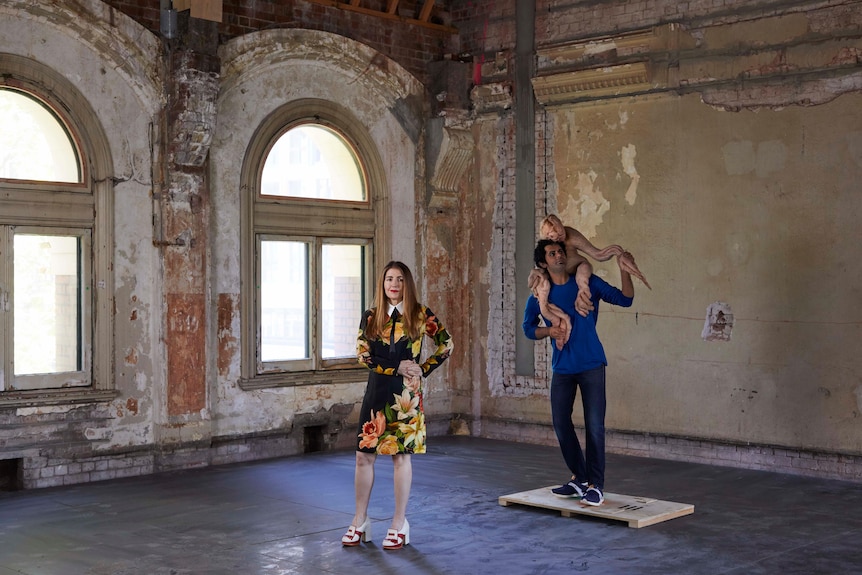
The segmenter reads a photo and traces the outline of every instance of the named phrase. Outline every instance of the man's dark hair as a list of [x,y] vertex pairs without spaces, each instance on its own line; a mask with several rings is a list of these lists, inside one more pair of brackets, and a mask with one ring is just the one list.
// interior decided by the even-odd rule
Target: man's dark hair
[[566,248],[564,243],[560,241],[554,241],[547,239],[541,239],[538,243],[534,251],[534,264],[538,267],[543,267],[539,264],[546,264],[546,256],[545,247],[551,245],[557,245],[562,248],[563,252],[566,253]]

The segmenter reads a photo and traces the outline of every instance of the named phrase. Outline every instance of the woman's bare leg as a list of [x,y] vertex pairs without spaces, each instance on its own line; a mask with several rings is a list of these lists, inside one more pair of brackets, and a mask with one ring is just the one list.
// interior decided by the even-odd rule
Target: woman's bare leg
[[376,458],[376,454],[368,453],[357,451],[356,456],[355,479],[355,492],[356,510],[351,525],[356,526],[361,526],[365,521],[367,517],[367,510],[374,481],[374,465]]
[[403,528],[406,516],[406,510],[412,483],[412,463],[410,454],[393,455],[394,479],[395,509],[390,528],[400,530]]

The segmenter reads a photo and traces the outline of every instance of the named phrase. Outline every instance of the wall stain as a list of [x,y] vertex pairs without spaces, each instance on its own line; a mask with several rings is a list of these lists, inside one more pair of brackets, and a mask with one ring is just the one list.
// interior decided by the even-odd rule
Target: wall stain
[[237,351],[237,339],[233,334],[232,326],[236,312],[236,304],[237,296],[234,294],[218,293],[217,324],[218,352],[217,359],[217,367],[220,376],[227,376]]

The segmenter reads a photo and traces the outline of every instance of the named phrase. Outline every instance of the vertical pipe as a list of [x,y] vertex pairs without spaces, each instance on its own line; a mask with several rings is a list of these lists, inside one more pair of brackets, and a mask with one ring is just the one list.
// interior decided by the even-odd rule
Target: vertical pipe
[[516,304],[515,308],[516,344],[516,374],[529,376],[534,374],[534,343],[525,337],[521,328],[523,308],[529,294],[526,281],[533,266],[532,257],[535,240],[535,105],[531,81],[534,71],[535,17],[535,0],[515,0],[516,36],[514,73],[516,174],[515,258]]

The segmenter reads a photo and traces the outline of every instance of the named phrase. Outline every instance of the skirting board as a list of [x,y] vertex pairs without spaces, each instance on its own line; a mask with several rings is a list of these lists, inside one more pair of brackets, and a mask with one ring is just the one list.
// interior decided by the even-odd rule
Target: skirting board
[[581,503],[578,499],[557,497],[551,491],[551,486],[498,497],[498,503],[503,506],[518,504],[558,511],[566,518],[576,514],[586,515],[627,522],[629,527],[640,528],[694,513],[694,505],[612,493],[604,493],[605,501],[601,506],[589,506]]

